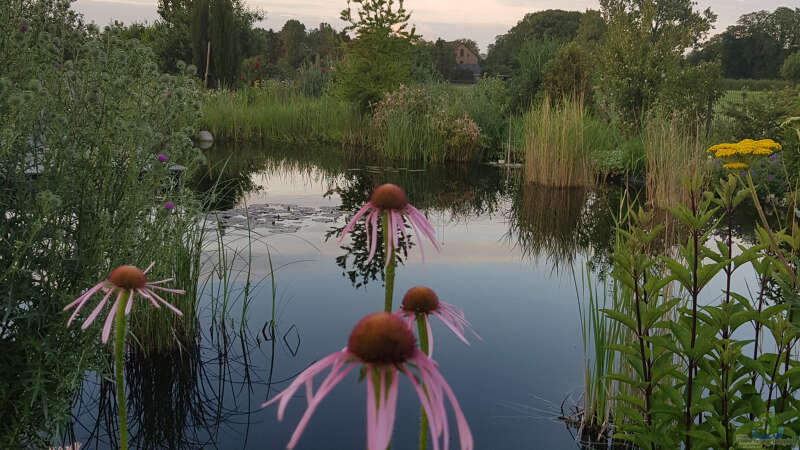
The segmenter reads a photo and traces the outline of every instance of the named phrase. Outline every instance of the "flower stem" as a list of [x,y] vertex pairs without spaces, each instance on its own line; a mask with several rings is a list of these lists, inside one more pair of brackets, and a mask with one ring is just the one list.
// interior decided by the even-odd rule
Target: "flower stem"
[[388,221],[388,211],[383,214],[382,219],[383,232],[385,255],[389,260],[386,266],[385,273],[385,307],[384,311],[391,313],[392,309],[393,299],[394,283],[396,262],[396,257],[394,253],[389,257],[393,236],[390,236]]
[[125,310],[129,296],[127,292],[123,291],[122,297],[116,311],[115,322],[115,340],[114,353],[115,359],[114,363],[117,401],[119,424],[120,442],[120,450],[128,450],[127,418],[124,384],[123,363],[124,343],[126,335],[126,321]]
[[[424,314],[417,314],[416,318],[419,340],[419,346],[422,352],[429,356],[430,356],[427,331],[426,318]],[[423,406],[421,407],[420,418],[419,443],[419,450],[427,450],[427,440],[428,420]],[[426,388],[422,386],[424,390]]]

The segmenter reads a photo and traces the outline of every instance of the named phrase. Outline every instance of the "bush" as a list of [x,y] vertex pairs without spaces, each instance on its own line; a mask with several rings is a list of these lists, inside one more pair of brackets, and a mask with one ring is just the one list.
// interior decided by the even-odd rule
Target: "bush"
[[507,143],[509,136],[509,122],[508,90],[507,83],[498,78],[488,77],[481,79],[466,92],[463,97],[463,105],[468,116],[476,123],[480,130],[478,145],[485,150],[489,157],[496,157],[505,158],[505,153],[502,149]]
[[551,98],[557,99],[567,96],[577,96],[583,99],[587,104],[591,104],[591,66],[590,57],[580,44],[573,42],[559,49],[555,55],[546,65],[542,78],[542,87],[545,94]]
[[[99,329],[87,334],[74,326],[67,330],[62,308],[82,290],[108,275],[110,268],[124,263],[144,266],[157,259],[153,277],[176,277],[178,285],[192,292],[175,302],[183,312],[187,330],[193,324],[195,257],[197,207],[192,193],[181,181],[191,175],[202,157],[191,143],[199,108],[193,68],[179,67],[179,76],[160,74],[152,51],[139,43],[109,35],[99,39],[95,33],[85,29],[66,2],[26,1],[21,8],[0,14],[0,53],[4,59],[0,69],[0,190],[0,241],[0,330],[4,357],[0,374],[0,401],[5,406],[0,416],[0,448],[48,447],[48,432],[58,432],[70,417],[70,405],[86,369],[101,369],[103,347],[97,345]],[[140,321],[134,313],[131,327],[144,344],[157,345],[147,326],[161,321],[157,314]],[[170,162],[188,167],[184,177],[176,177],[155,155],[165,153]],[[171,212],[163,206],[167,200],[177,205]]]
[[796,83],[800,83],[800,50],[791,55],[785,60],[783,65],[781,69],[781,76],[786,80],[790,82]]
[[544,80],[544,73],[548,63],[556,54],[561,44],[554,40],[534,40],[527,42],[523,45],[519,55],[519,68],[515,73],[511,81],[512,85],[510,92],[511,96],[509,102],[513,111],[522,112],[529,109]]
[[456,100],[454,90],[447,85],[433,85],[410,86],[402,85],[394,91],[387,93],[382,100],[374,105],[372,118],[376,134],[375,138],[377,147],[383,156],[396,159],[413,160],[423,160],[429,162],[441,162],[447,160],[464,161],[478,158],[480,129]]

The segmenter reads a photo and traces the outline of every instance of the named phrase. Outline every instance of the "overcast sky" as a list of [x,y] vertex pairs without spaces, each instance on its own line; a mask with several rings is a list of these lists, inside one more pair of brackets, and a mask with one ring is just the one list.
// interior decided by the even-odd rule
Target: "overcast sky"
[[[599,9],[599,1],[593,0],[406,0],[405,5],[412,13],[412,21],[425,39],[433,40],[439,37],[450,40],[464,37],[474,39],[484,52],[497,34],[503,34],[527,13],[549,9],[585,10],[590,8]],[[266,28],[280,29],[285,21],[293,18],[305,23],[308,28],[316,28],[320,22],[327,22],[340,29],[339,13],[346,4],[346,0],[246,0],[249,6],[263,10],[266,14],[266,20],[259,25]],[[127,23],[135,21],[152,21],[157,18],[156,5],[158,0],[78,0],[73,7],[83,13],[87,20],[103,26],[113,19]],[[780,6],[800,7],[800,0],[698,0],[698,6],[702,8],[710,7],[719,17],[716,28],[722,30],[734,23],[740,15],[760,9],[773,10]]]

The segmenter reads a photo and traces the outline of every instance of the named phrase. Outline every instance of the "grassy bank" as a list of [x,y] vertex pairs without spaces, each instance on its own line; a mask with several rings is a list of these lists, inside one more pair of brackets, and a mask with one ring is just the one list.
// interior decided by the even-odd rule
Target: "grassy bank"
[[354,106],[327,95],[315,97],[306,96],[294,83],[267,81],[253,86],[234,91],[223,90],[207,92],[203,98],[201,126],[211,132],[217,140],[239,142],[269,141],[280,142],[360,144],[364,138],[362,116]]

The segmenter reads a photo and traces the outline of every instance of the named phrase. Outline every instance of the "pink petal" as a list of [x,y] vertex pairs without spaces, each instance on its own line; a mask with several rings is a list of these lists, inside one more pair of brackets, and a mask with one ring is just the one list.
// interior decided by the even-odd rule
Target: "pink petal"
[[[81,327],[82,330],[85,330],[95,319],[105,304],[107,300],[113,292],[113,290],[109,290],[103,298],[98,304],[89,316],[84,322]],[[70,317],[70,322],[72,319]],[[69,321],[68,324],[69,327]]]
[[398,238],[399,240],[398,233],[398,229],[402,229],[403,227],[402,217],[395,211],[391,209],[390,214],[392,221],[393,226],[391,227],[392,233],[391,232],[393,247],[398,250],[399,245]]
[[150,263],[150,264],[143,272],[145,275],[151,270],[155,263],[154,261]]
[[147,288],[143,288],[142,291],[143,291],[150,295],[154,297],[178,315],[181,316],[183,315],[181,311],[166,301],[161,297],[154,291]]
[[296,445],[299,439],[307,425],[316,408],[321,401],[330,391],[337,384],[349,373],[356,364],[350,364],[345,369],[338,373],[332,370],[327,379],[323,383],[313,399],[309,401],[309,405],[293,433],[291,440],[287,445],[287,449],[293,449]]
[[400,369],[408,378],[417,394],[421,404],[428,418],[429,427],[433,444],[433,450],[438,450],[439,446],[438,438],[440,434],[439,430],[440,416],[435,414],[429,399],[414,377],[403,364]]
[[[121,300],[121,295],[118,295],[116,300],[112,306],[111,310],[107,316],[105,322],[102,332],[102,342],[105,343],[107,342],[109,337],[112,324],[114,322],[115,314]],[[123,292],[120,290],[120,294]]]
[[[103,288],[108,281],[104,280],[95,285],[80,296],[75,300],[63,308],[62,311],[65,311],[77,305],[78,307],[73,315],[78,312],[78,311],[88,299],[98,291]],[[68,326],[72,319],[70,319],[67,326]]]
[[429,318],[427,314],[425,316],[425,322],[427,331],[428,339],[428,355],[431,359],[433,357],[434,345],[434,337],[432,332]]
[[156,289],[162,291],[168,292],[176,294],[185,294],[185,290],[174,289],[166,288],[160,286],[156,286],[149,284],[148,284],[144,287],[149,288]]
[[422,245],[422,235],[413,221],[409,219],[409,223],[416,237],[419,242],[419,247],[420,249],[422,262],[424,263],[424,249]]
[[93,286],[76,300],[64,307],[63,312],[77,304],[79,306],[72,313],[67,321],[67,326],[69,326],[78,314],[78,312],[94,294],[105,286],[106,282],[103,280]]
[[152,296],[147,292],[142,289],[137,289],[137,293],[144,298],[148,299],[152,303],[155,308],[160,308],[160,306],[153,296]]
[[372,206],[371,202],[368,202],[357,212],[343,230],[342,233],[338,239],[338,242],[341,243],[347,233],[353,229],[359,218],[365,214]]
[[384,263],[384,268],[388,267],[388,265],[392,257],[392,251],[394,248],[393,244],[392,235],[394,231],[394,227],[392,214],[387,210],[386,213],[386,229],[383,230],[384,234],[383,245],[386,250],[386,255]]
[[147,286],[151,286],[163,284],[174,280],[174,278],[168,278],[166,279],[153,282],[147,282],[146,284]]
[[425,217],[417,211],[413,210],[417,212],[413,212],[408,216],[411,223],[416,223],[419,227],[423,234],[426,236],[436,249],[437,251],[441,251],[441,250],[435,237],[435,231],[430,227],[432,227]]
[[378,243],[377,237],[378,225],[378,218],[379,212],[376,210],[374,210],[367,219],[370,223],[371,227],[371,240],[372,244],[367,262],[368,263],[372,260],[376,252]]
[[133,302],[135,293],[134,289],[130,289],[129,294],[127,298],[127,303],[125,309],[125,316],[129,315],[132,309]]

